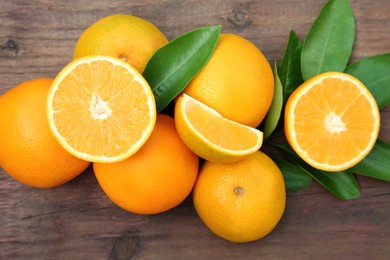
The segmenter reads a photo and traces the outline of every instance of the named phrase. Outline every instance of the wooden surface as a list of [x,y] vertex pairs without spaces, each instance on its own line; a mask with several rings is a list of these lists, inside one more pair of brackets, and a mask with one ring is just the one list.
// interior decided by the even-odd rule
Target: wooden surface
[[[53,189],[37,189],[25,186],[13,180],[0,168],[0,259],[128,259],[132,257],[140,259],[257,259],[261,257],[267,259],[353,259],[390,259],[390,183],[359,176],[362,191],[361,198],[347,202],[336,199],[315,182],[302,191],[288,193],[286,211],[280,223],[272,233],[259,241],[243,244],[234,244],[218,238],[207,229],[196,214],[190,197],[177,208],[161,214],[148,216],[132,214],[118,208],[104,195],[90,169],[69,183]],[[159,27],[170,39],[199,26],[221,24],[224,32],[236,33],[250,39],[261,49],[272,64],[275,59],[281,60],[290,29],[294,29],[302,39],[326,0],[301,0],[187,0],[90,1],[84,0],[59,1],[47,0],[0,0],[0,95],[22,81],[38,77],[54,77],[58,71],[70,61],[76,40],[85,28],[103,16],[116,13],[129,13],[146,18]],[[356,18],[357,35],[352,61],[371,55],[390,52],[390,4],[388,0],[352,0],[351,4]],[[390,106],[381,111],[382,125],[380,136],[390,142]]]

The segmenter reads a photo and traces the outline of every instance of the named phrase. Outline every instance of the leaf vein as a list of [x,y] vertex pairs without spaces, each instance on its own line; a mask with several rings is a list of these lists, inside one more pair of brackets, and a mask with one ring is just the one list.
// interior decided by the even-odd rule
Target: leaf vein
[[332,34],[332,29],[335,23],[335,15],[332,15],[331,18],[331,24],[330,24],[326,39],[325,43],[324,44],[324,48],[322,53],[321,56],[318,68],[317,67],[316,75],[321,73],[322,72],[322,68],[324,63],[323,61],[325,60],[325,55],[327,52],[330,39],[330,35]]
[[174,70],[173,70],[157,85],[152,90],[158,92],[159,90],[164,84],[169,79],[180,69],[183,64],[187,63],[187,61],[194,57],[198,50],[199,50],[208,42],[208,38],[205,37],[205,40],[201,42],[201,43],[200,47],[196,49],[181,62],[178,66],[175,66]]

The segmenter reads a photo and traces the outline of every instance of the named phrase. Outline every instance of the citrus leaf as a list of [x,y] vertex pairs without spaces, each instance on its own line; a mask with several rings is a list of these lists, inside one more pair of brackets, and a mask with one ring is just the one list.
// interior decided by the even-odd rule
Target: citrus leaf
[[343,200],[349,200],[354,199],[360,197],[360,187],[358,182],[354,174],[346,171],[336,172],[328,172],[317,169],[309,165],[300,158],[293,150],[289,145],[285,144],[276,146],[281,150],[283,154],[286,158],[294,163],[312,177],[333,195],[337,198]]
[[302,42],[298,37],[292,29],[290,34],[283,59],[278,73],[281,83],[283,87],[283,100],[284,104],[286,103],[288,98],[295,89],[303,83],[301,68],[301,58]]
[[278,166],[282,173],[283,174],[286,188],[287,191],[294,191],[302,189],[308,186],[312,181],[312,177],[299,167],[294,164],[287,161],[276,158],[272,158],[273,160]]
[[357,174],[363,175],[381,180],[390,182],[390,144],[383,141],[377,138],[376,144],[367,156],[363,160],[353,167],[348,170]]
[[265,121],[263,130],[264,134],[264,138],[268,138],[271,134],[275,129],[278,123],[280,118],[283,105],[283,91],[281,83],[278,74],[278,70],[277,61],[275,61],[274,74],[274,94],[271,105],[267,114]]
[[364,58],[350,65],[346,68],[345,73],[352,75],[359,79],[370,91],[374,97],[377,103],[379,108],[381,109],[390,104],[390,52],[385,54],[377,55]]
[[202,27],[186,33],[176,38],[157,50],[148,62],[144,71],[143,75],[149,84],[154,94],[156,102],[156,107],[159,112],[167,106],[186,86],[189,82],[207,63],[211,57],[218,41],[221,28],[221,26],[212,26]]
[[306,80],[318,74],[329,71],[336,71],[343,72],[345,69],[351,55],[355,36],[355,22],[352,10],[348,0],[329,0],[322,9],[319,15],[312,25],[307,35],[302,48],[301,65],[303,79]]

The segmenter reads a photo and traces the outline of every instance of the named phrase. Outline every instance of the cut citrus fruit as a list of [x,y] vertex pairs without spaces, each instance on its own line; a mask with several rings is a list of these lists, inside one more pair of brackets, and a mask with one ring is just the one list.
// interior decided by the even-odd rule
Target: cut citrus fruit
[[182,92],[192,97],[216,110],[224,117],[237,122],[253,127],[257,127],[261,122],[265,116],[271,104],[274,93],[274,78],[271,66],[267,59],[261,51],[254,43],[243,37],[235,34],[226,34],[222,33],[219,38],[217,45],[209,61],[202,69],[189,83]]
[[53,134],[64,148],[73,155],[82,159],[93,162],[115,162],[123,160],[129,157],[141,148],[152,132],[156,119],[156,109],[153,94],[147,82],[136,69],[127,63],[119,59],[102,56],[88,56],[74,60],[68,64],[56,77],[48,93],[47,106],[48,121]]
[[285,130],[287,139],[290,145],[301,158],[315,168],[327,171],[341,171],[349,168],[361,161],[370,151],[374,145],[380,129],[380,114],[375,100],[367,88],[356,78],[347,74],[339,72],[326,72],[311,78],[294,91],[288,100],[285,109]]
[[232,121],[221,116],[218,112],[199,101],[185,94],[178,98],[175,107],[175,122],[178,133],[186,145],[195,153],[199,156],[208,161],[225,163],[238,161],[255,152],[261,147],[263,139],[263,133],[257,129]]

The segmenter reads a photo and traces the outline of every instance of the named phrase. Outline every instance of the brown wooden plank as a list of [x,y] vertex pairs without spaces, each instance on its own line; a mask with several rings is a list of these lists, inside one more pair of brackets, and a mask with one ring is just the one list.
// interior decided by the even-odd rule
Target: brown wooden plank
[[[315,182],[302,191],[288,193],[286,211],[279,225],[270,235],[258,241],[245,244],[230,243],[213,235],[203,224],[195,212],[190,197],[178,207],[164,213],[150,216],[132,214],[117,207],[106,197],[98,185],[90,167],[85,173],[68,183],[54,189],[37,189],[28,187],[13,180],[0,168],[0,259],[124,259],[132,257],[143,259],[228,259],[287,258],[384,259],[390,257],[390,187],[388,183],[364,177],[358,177],[362,187],[362,198],[350,201],[337,200]],[[239,34],[251,40],[261,49],[272,64],[275,59],[281,60],[290,29],[294,29],[302,40],[325,1],[261,0],[224,0],[208,1],[204,0],[124,1],[92,1],[2,0],[0,11],[0,95],[20,82],[37,77],[54,77],[58,71],[70,61],[76,40],[86,27],[101,17],[115,13],[130,13],[147,19],[155,24],[171,39],[185,32],[204,25],[221,24],[224,32]],[[352,61],[371,55],[390,51],[390,6],[387,0],[356,0],[351,2],[356,19],[357,35]],[[381,110],[382,124],[380,136],[390,142],[390,107]]]

